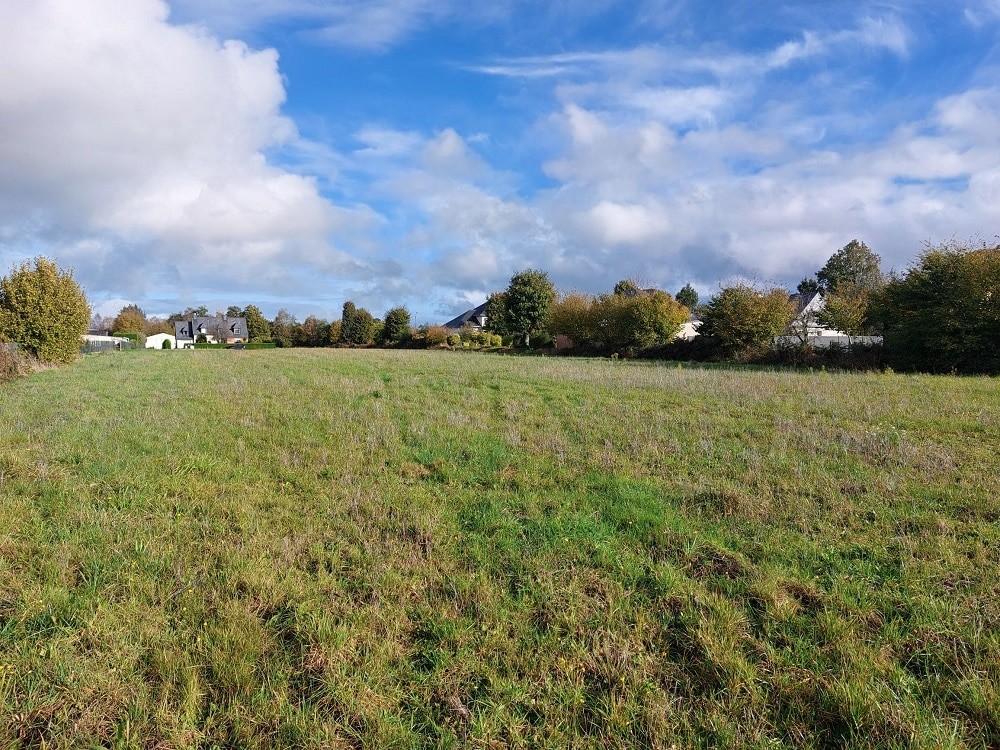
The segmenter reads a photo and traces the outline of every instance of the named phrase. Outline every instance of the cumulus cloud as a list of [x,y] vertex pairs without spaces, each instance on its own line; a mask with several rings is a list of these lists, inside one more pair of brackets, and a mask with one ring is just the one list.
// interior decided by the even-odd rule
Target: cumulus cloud
[[564,184],[538,197],[538,206],[569,247],[613,249],[603,256],[580,252],[580,267],[600,256],[604,279],[628,274],[628,265],[649,280],[672,287],[692,276],[706,286],[731,274],[791,283],[818,268],[831,253],[855,236],[866,238],[892,266],[904,266],[924,239],[982,232],[994,219],[990,206],[1000,192],[997,170],[1000,166],[998,89],[970,91],[941,100],[925,119],[901,125],[880,142],[850,149],[819,150],[733,125],[662,135],[657,149],[648,149],[648,131],[659,123],[637,124],[569,106],[554,122],[561,125],[568,140],[568,151],[546,168]]
[[5,134],[0,143],[0,216],[9,255],[42,237],[78,264],[78,274],[90,288],[138,294],[150,279],[167,274],[181,287],[198,288],[200,279],[228,278],[236,283],[295,287],[295,267],[347,274],[362,272],[348,255],[331,248],[326,238],[334,231],[356,232],[376,219],[362,208],[335,208],[319,194],[315,181],[270,164],[264,153],[297,140],[296,126],[279,112],[285,97],[276,51],[251,49],[237,41],[220,42],[200,29],[170,25],[167,6],[157,0],[41,0],[0,5],[5,42],[0,48],[0,130]]

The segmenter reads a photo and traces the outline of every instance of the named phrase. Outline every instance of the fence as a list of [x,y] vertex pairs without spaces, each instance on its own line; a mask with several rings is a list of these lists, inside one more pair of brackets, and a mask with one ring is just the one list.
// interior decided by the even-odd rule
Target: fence
[[114,351],[126,350],[133,347],[133,343],[130,339],[122,337],[103,336],[85,335],[81,347],[81,353],[96,353]]

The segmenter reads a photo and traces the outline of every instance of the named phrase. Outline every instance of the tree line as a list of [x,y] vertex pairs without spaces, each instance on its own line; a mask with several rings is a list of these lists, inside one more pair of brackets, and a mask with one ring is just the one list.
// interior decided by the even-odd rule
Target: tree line
[[[723,287],[702,305],[690,283],[673,296],[658,289],[641,289],[635,281],[621,280],[609,294],[590,295],[577,292],[558,294],[545,271],[529,270],[515,274],[506,290],[493,293],[487,301],[487,327],[524,346],[549,343],[556,336],[569,351],[686,360],[791,363],[830,361],[842,366],[886,366],[909,371],[1000,374],[1000,245],[971,247],[953,242],[925,248],[905,273],[884,275],[879,255],[861,241],[854,240],[835,252],[813,276],[802,280],[794,293],[785,288],[742,283]],[[810,346],[808,332],[814,324],[855,337],[880,337],[881,343],[862,343],[844,348],[835,346],[821,353]],[[823,294],[823,303],[811,318],[798,316],[801,307],[816,293]],[[697,336],[677,338],[685,322],[697,321]],[[774,342],[784,335],[797,343],[776,349]]]
[[[608,294],[558,293],[545,271],[528,269],[513,275],[506,289],[492,293],[486,302],[486,331],[465,328],[461,333],[430,325],[413,327],[407,307],[393,307],[380,319],[349,301],[344,303],[340,320],[328,321],[312,314],[300,322],[284,308],[270,321],[256,305],[230,306],[215,317],[245,317],[250,341],[282,347],[356,346],[495,347],[548,348],[558,341],[569,352],[691,360],[802,362],[811,356],[805,328],[814,323],[855,336],[880,336],[883,344],[867,347],[878,354],[863,361],[902,370],[1000,374],[1000,245],[971,247],[953,242],[925,248],[905,273],[883,275],[880,256],[856,239],[834,253],[813,276],[802,280],[796,290],[742,283],[722,287],[704,304],[690,283],[673,295],[663,290],[642,288],[633,280],[621,280]],[[69,362],[79,354],[79,336],[89,327],[136,336],[173,332],[173,322],[209,315],[206,307],[188,308],[165,318],[147,317],[138,305],[127,305],[111,318],[92,317],[87,299],[69,271],[61,271],[51,260],[40,257],[15,267],[0,283],[0,344],[0,374],[10,368],[11,346],[43,362]],[[798,307],[813,293],[822,293],[825,304],[815,313],[815,321],[795,320]],[[798,345],[775,354],[774,341],[781,335],[798,335]],[[677,338],[686,323],[698,325],[697,337]],[[836,361],[849,366],[853,360],[842,357]]]

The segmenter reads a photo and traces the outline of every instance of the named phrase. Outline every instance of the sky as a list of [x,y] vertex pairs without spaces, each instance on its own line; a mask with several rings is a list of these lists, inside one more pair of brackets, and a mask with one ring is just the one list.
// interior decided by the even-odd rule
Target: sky
[[904,271],[928,243],[993,240],[1000,231],[1000,0],[753,0],[169,0],[36,0],[0,2],[0,274],[41,253],[72,269],[97,311],[108,316],[131,302],[158,316],[204,304],[212,311],[256,303],[270,318],[282,307],[302,319],[311,314],[334,320],[348,298],[379,316],[392,306],[407,305],[415,322],[442,322],[479,303],[526,267],[546,270],[560,291],[605,292],[624,277],[674,292],[689,282],[706,298],[728,282],[794,286],[855,237],[882,255],[884,269]]

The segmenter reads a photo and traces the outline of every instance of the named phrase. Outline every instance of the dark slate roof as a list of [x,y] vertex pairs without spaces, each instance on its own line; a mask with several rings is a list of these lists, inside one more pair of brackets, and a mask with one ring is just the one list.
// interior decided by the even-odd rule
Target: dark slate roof
[[245,317],[227,317],[199,316],[187,321],[178,321],[174,322],[176,339],[191,340],[195,336],[203,334],[213,336],[218,339],[229,338],[248,338],[248,332],[247,323]]
[[444,324],[444,328],[449,328],[460,329],[474,318],[479,318],[484,314],[487,302],[481,305],[467,311],[450,321]]
[[818,291],[814,291],[803,294],[795,293],[790,295],[790,300],[796,305],[796,315],[800,314],[815,298],[822,293]]

